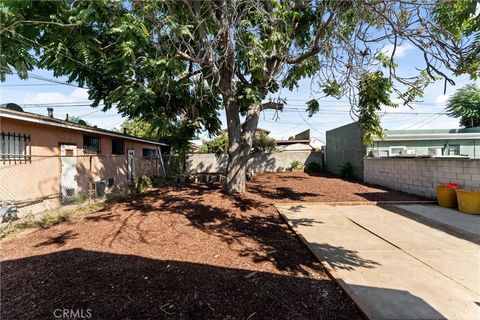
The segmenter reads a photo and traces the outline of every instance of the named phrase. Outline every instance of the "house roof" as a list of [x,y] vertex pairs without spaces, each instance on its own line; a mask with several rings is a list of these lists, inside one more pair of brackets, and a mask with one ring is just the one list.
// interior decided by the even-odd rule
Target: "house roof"
[[46,125],[57,127],[65,128],[85,132],[101,134],[109,136],[147,143],[156,145],[167,146],[167,144],[162,143],[149,140],[118,132],[99,128],[86,125],[83,125],[59,119],[33,113],[16,111],[10,109],[0,108],[0,118],[6,118],[41,124]]
[[[258,128],[257,126],[256,131],[256,132],[258,131],[266,133],[267,135],[270,134],[271,131],[267,130],[268,129]],[[228,129],[227,128],[220,130],[223,132],[227,132],[228,134]]]
[[309,139],[307,140],[276,140],[276,144],[279,145],[283,145],[298,144],[296,143],[303,144],[310,144],[310,140]]
[[[480,127],[473,127],[475,128],[453,129],[435,129],[413,130],[385,130],[385,136],[383,141],[400,141],[423,140],[449,140],[472,139],[480,139]],[[374,138],[374,141],[382,141],[382,139]]]

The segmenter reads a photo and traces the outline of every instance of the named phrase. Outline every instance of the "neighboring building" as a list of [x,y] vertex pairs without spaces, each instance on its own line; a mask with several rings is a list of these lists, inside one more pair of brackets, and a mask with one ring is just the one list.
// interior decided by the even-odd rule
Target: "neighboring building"
[[480,126],[475,128],[457,129],[408,130],[386,130],[384,140],[374,139],[374,144],[367,149],[367,155],[378,157],[405,156],[424,156],[447,157],[464,157],[480,159]]
[[277,149],[282,152],[293,151],[314,151],[315,149],[311,144],[310,129],[302,132],[294,136],[290,139],[286,140],[276,140]]
[[164,144],[155,142],[116,132],[85,125],[82,120],[75,123],[54,118],[53,109],[49,108],[49,116],[25,112],[11,104],[0,107],[0,206],[15,204],[25,212],[37,212],[57,206],[61,203],[67,203],[87,195],[98,196],[111,190],[125,187],[142,175],[152,176],[164,174],[163,163],[160,156],[162,147],[168,147]]
[[[270,131],[269,130],[257,127],[256,131],[254,132],[257,133],[262,132],[266,134],[267,135],[268,135],[272,132]],[[222,129],[219,134],[225,133],[228,134],[228,129],[226,128],[224,129]]]
[[352,164],[355,177],[361,180],[363,179],[363,159],[365,155],[366,149],[363,142],[363,130],[357,122],[355,122],[327,131],[326,132],[326,144],[325,149],[326,171],[333,173],[338,173],[340,166],[345,165],[348,161]]

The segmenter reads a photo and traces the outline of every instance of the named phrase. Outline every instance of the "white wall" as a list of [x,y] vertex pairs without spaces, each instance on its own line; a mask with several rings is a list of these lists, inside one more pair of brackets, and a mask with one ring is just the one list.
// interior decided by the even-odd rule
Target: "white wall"
[[364,181],[368,183],[391,188],[392,189],[427,197],[432,199],[436,197],[435,191],[435,187],[444,183],[451,182],[460,184],[463,188],[480,191],[480,159],[411,159],[389,158],[364,158]]

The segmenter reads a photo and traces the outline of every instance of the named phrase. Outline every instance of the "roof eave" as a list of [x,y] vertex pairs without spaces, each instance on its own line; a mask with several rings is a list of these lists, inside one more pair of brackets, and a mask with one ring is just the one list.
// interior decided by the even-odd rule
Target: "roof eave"
[[161,146],[169,146],[166,144],[162,143],[144,139],[127,135],[104,129],[85,126],[80,125],[72,123],[65,123],[67,122],[62,120],[56,119],[52,119],[39,115],[33,115],[20,113],[6,112],[4,110],[0,110],[0,117],[2,117],[46,125],[63,128],[76,130],[80,131],[93,133],[106,135],[145,143],[153,144]]

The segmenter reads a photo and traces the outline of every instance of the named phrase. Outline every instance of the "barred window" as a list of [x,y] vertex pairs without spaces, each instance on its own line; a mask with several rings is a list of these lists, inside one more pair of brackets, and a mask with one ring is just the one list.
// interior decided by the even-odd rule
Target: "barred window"
[[141,151],[143,151],[143,158],[146,159],[155,159],[156,157],[156,150],[154,149],[147,149],[145,148]]
[[100,143],[100,137],[96,136],[88,135],[84,135],[83,138],[83,149],[84,153],[99,153],[101,152]]
[[124,141],[122,140],[116,139],[112,139],[112,154],[117,155],[122,155],[125,153],[124,150]]
[[21,134],[13,133],[8,132],[6,133],[2,131],[0,137],[0,149],[1,159],[4,164],[8,161],[8,163],[20,163],[24,162],[31,161],[30,135]]

